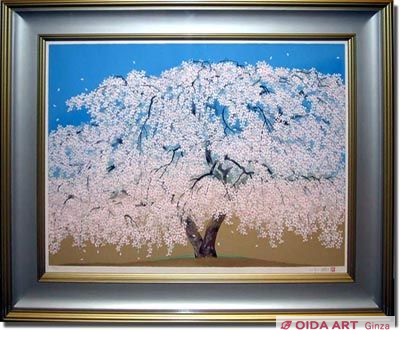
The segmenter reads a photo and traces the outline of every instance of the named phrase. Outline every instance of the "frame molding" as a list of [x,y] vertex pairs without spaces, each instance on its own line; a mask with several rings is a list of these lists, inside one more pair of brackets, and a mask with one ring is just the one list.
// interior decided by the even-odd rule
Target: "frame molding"
[[383,312],[379,310],[348,310],[336,312],[332,310],[291,312],[271,311],[266,312],[258,311],[249,311],[248,313],[241,311],[220,311],[194,312],[162,311],[153,312],[141,311],[117,311],[113,312],[103,311],[71,311],[49,310],[16,310],[10,312],[5,320],[9,321],[71,322],[80,323],[87,322],[110,323],[184,323],[216,323],[225,324],[229,323],[258,324],[275,324],[277,316],[287,315],[289,316],[293,315],[303,317],[308,315],[321,317],[323,315],[341,316],[345,315],[354,316],[384,316]]
[[[310,314],[359,315],[394,315],[394,309],[394,117],[393,32],[393,0],[255,0],[251,1],[241,0],[202,0],[198,1],[192,0],[152,0],[148,1],[124,0],[38,0],[4,0],[1,5],[1,33],[2,37],[1,50],[1,154],[1,244],[1,318],[5,321],[114,322],[122,323],[127,322],[172,322],[241,323],[273,323],[277,315],[287,314],[304,315]],[[167,311],[140,311],[41,310],[20,309],[13,307],[11,292],[12,277],[11,272],[11,128],[11,83],[12,17],[15,10],[27,7],[39,7],[79,9],[84,6],[90,7],[95,6],[129,6],[140,9],[145,7],[171,9],[185,8],[202,9],[209,7],[226,8],[254,6],[263,7],[279,6],[300,9],[318,7],[324,9],[336,8],[350,10],[368,8],[376,9],[381,12],[383,48],[383,101],[384,105],[383,126],[383,262],[382,274],[383,280],[382,303],[379,309],[328,310],[286,311],[193,311],[189,312]]]
[[384,112],[383,121],[384,132],[383,138],[383,227],[383,309],[387,315],[394,315],[394,309],[395,301],[394,297],[395,287],[395,247],[394,243],[395,227],[394,223],[395,211],[394,201],[395,197],[394,180],[395,179],[394,148],[395,139],[394,132],[394,123],[395,119],[394,108],[394,75],[393,18],[394,5],[391,1],[382,11],[383,33],[383,86],[384,84],[383,107]]
[[223,5],[240,6],[251,6],[255,5],[270,6],[289,6],[293,5],[298,6],[350,6],[372,6],[383,7],[394,2],[391,0],[104,0],[37,0],[6,0],[2,2],[7,6],[16,7],[64,6],[96,6],[100,5],[107,6],[129,5],[144,6],[192,6],[197,5],[198,7]]

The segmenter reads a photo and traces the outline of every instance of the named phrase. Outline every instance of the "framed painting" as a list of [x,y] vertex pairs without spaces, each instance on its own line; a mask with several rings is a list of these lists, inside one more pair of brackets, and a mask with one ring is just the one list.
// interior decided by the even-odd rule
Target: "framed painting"
[[[6,320],[229,321],[270,322],[277,314],[298,313],[392,314],[392,116],[391,1],[225,2],[202,1],[197,3],[145,2],[104,3],[100,12],[93,2],[64,3],[56,1],[25,3],[9,1],[2,6],[2,70],[4,75],[2,93],[3,168],[2,173],[2,224],[3,316]],[[92,303],[85,300],[91,291],[99,297]],[[308,295],[304,301],[297,299],[296,289]],[[163,305],[158,297],[162,291],[168,299]],[[381,270],[369,274],[369,264]],[[371,250],[372,260],[365,256]]]

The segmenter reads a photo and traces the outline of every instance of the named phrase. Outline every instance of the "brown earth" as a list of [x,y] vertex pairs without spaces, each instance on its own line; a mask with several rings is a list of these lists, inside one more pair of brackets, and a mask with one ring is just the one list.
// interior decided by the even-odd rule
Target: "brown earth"
[[49,256],[49,265],[58,265],[143,266],[224,266],[228,267],[237,266],[245,267],[252,266],[260,267],[267,266],[344,266],[345,244],[339,249],[328,249],[323,247],[315,236],[304,243],[301,237],[290,231],[285,231],[282,244],[275,248],[270,247],[267,239],[258,238],[254,230],[246,235],[242,235],[236,231],[234,226],[223,224],[220,229],[216,244],[218,259],[208,259],[194,260],[192,245],[176,246],[171,256],[167,256],[167,251],[166,247],[154,248],[151,257],[147,257],[146,248],[136,249],[130,246],[125,246],[119,253],[114,246],[108,245],[98,248],[88,243],[85,250],[72,246],[72,239],[68,238],[63,241],[59,252]]
[[[248,258],[241,258],[237,257],[233,258],[219,258],[171,258],[159,260],[138,261],[124,264],[127,266],[158,267],[289,267],[291,264]],[[91,266],[100,266],[105,265],[104,263],[92,263]],[[67,263],[64,265],[80,265],[75,263]],[[120,266],[120,264],[112,264],[111,266]],[[302,264],[292,265],[295,266],[303,266]]]

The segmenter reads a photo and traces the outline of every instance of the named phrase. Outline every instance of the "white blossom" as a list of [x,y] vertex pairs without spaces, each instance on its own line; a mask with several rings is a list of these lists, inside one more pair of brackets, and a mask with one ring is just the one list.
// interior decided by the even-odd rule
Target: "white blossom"
[[56,254],[64,238],[72,236],[75,246],[114,244],[119,252],[123,246],[146,247],[150,256],[153,246],[166,246],[169,254],[176,244],[186,244],[185,220],[191,217],[199,228],[210,218],[226,214],[225,224],[236,220],[239,233],[254,232],[275,247],[282,242],[283,234],[287,229],[300,235],[305,242],[315,234],[325,247],[341,247],[343,240],[343,228],[345,213],[345,133],[346,119],[345,86],[341,76],[319,73],[316,69],[304,70],[272,67],[265,62],[241,65],[230,61],[215,63],[188,60],[177,67],[164,71],[159,77],[149,76],[143,71],[134,70],[126,76],[111,76],[104,80],[95,90],[75,96],[66,102],[70,110],[86,109],[92,120],[79,126],[60,126],[49,134],[48,185],[49,251]]

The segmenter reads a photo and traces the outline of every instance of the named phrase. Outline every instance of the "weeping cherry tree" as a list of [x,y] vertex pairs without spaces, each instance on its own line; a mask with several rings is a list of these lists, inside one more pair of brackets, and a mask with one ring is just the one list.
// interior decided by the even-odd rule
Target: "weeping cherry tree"
[[201,61],[187,61],[157,77],[135,70],[124,76],[110,76],[94,90],[74,97],[67,101],[69,110],[86,109],[92,120],[79,126],[60,126],[49,134],[49,179],[48,188],[49,210],[49,245],[51,253],[57,253],[64,238],[72,237],[75,246],[114,244],[119,251],[123,246],[146,247],[150,256],[154,247],[166,246],[169,255],[177,244],[192,244],[195,257],[216,257],[215,242],[221,225],[234,223],[241,234],[253,233],[267,240],[274,247],[281,243],[285,231],[293,231],[305,241],[316,236],[324,247],[339,248],[343,241],[342,225],[345,217],[345,107],[345,85],[340,75],[321,74],[315,69],[308,70],[273,68],[265,62],[243,65],[230,61],[212,63]]

